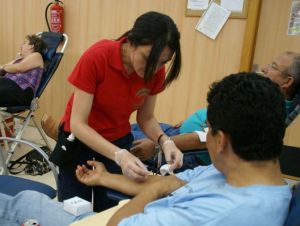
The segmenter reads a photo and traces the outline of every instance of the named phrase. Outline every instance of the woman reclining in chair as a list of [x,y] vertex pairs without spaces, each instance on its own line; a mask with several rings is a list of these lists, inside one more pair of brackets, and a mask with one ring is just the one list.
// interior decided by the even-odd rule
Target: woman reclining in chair
[[43,73],[44,63],[43,59],[42,54],[46,48],[46,44],[39,37],[35,35],[27,35],[24,42],[20,48],[20,52],[17,58],[9,63],[5,64],[0,67],[0,74],[4,76],[0,76],[0,107],[4,107],[24,105],[29,105],[33,99],[35,91],[37,89]]

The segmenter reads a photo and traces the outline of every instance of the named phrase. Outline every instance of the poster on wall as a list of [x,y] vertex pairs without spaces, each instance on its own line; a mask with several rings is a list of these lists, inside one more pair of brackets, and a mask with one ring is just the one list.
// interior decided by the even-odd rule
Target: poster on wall
[[291,8],[289,21],[288,28],[288,35],[300,35],[300,0],[293,0],[292,3]]

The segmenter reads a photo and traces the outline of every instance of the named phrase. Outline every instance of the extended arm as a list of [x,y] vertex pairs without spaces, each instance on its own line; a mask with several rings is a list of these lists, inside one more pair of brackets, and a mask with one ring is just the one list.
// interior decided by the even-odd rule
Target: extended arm
[[125,218],[144,211],[144,207],[149,203],[167,195],[181,187],[186,183],[182,181],[173,175],[171,176],[163,177],[159,180],[153,181],[147,185],[144,189],[140,190],[138,194],[129,202],[121,208],[112,216],[107,225],[110,226],[116,226],[121,220]]
[[169,176],[165,177],[159,176],[149,176],[145,182],[139,183],[133,181],[122,175],[114,174],[108,172],[103,164],[99,162],[95,161],[88,161],[87,164],[93,169],[89,169],[85,166],[78,166],[76,170],[76,175],[79,181],[87,185],[92,186],[104,186],[121,192],[129,195],[136,196],[132,200],[117,212],[110,220],[109,225],[116,225],[124,218],[143,211],[146,204],[159,198],[167,195],[174,191],[186,183],[179,179],[175,176]]
[[[174,142],[177,147],[183,152],[195,149],[202,149],[206,148],[206,143],[200,141],[199,136],[195,133],[188,133],[184,134],[181,134],[173,136],[171,138]],[[149,139],[145,138],[146,139],[142,139],[134,141],[134,145],[131,150],[133,154],[134,154],[141,159],[144,160],[148,159],[154,155],[155,151],[155,143]]]
[[150,184],[155,181],[162,179],[164,177],[158,176],[150,176],[143,182],[136,182],[128,178],[123,175],[117,174],[113,174],[108,172],[103,164],[99,162],[95,161],[88,161],[87,164],[93,169],[90,169],[84,165],[82,166],[77,166],[76,175],[79,181],[89,186],[104,186],[131,196],[134,196],[144,189]]
[[173,136],[171,138],[175,143],[178,148],[183,151],[186,151],[196,149],[202,149],[206,148],[206,143],[200,141],[199,136],[196,134],[198,133],[188,133],[184,134],[181,134]]

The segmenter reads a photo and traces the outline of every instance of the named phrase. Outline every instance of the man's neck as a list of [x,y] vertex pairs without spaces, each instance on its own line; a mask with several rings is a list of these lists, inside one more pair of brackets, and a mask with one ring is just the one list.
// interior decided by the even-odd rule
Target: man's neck
[[251,161],[251,162],[238,159],[237,162],[233,161],[225,168],[227,169],[223,171],[226,177],[229,184],[237,187],[255,185],[285,185],[283,178],[282,178],[278,160],[260,161]]

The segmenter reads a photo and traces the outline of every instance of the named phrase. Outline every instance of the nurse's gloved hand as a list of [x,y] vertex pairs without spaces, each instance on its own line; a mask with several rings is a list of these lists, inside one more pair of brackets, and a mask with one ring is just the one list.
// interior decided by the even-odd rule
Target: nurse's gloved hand
[[119,151],[115,152],[115,161],[121,168],[124,175],[136,181],[141,181],[141,182],[146,180],[149,174],[148,170],[146,168],[142,162],[140,160],[125,149],[120,149]]
[[169,138],[168,140],[164,141],[161,147],[162,147],[166,161],[169,165],[170,163],[170,170],[172,171],[177,168],[180,168],[183,164],[183,156],[182,152],[178,149],[174,142],[174,141]]

